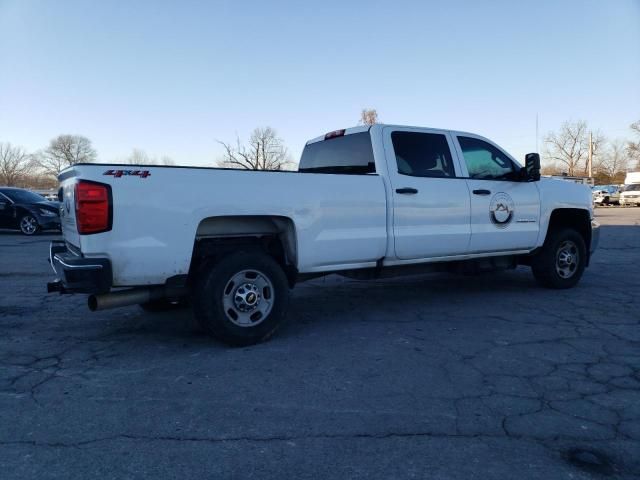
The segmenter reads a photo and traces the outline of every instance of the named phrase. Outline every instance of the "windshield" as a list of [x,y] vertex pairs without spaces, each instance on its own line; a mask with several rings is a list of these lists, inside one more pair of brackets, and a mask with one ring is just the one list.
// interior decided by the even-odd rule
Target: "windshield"
[[16,203],[39,203],[45,201],[43,197],[35,193],[25,190],[8,190],[0,190],[0,192]]
[[640,184],[631,184],[633,185],[628,185],[625,187],[625,191],[640,191]]

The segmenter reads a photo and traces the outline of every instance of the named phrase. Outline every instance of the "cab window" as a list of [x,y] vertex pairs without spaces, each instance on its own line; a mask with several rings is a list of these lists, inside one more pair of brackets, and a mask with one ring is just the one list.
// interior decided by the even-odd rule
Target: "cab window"
[[397,170],[399,174],[418,177],[456,177],[451,153],[445,135],[417,132],[395,131],[391,135],[397,166]]
[[469,177],[475,179],[512,180],[516,180],[516,173],[517,169],[511,159],[498,149],[489,143],[479,139],[469,137],[459,136],[458,139],[468,171]]
[[375,173],[375,164],[369,131],[345,135],[309,144],[304,148],[299,165],[299,172],[308,173],[343,174],[366,174]]

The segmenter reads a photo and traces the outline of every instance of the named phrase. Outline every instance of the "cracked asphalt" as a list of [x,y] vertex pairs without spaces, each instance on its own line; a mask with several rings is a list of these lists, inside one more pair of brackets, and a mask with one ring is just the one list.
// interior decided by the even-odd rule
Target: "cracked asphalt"
[[579,287],[569,291],[550,291],[537,287],[528,269],[478,276],[431,275],[367,282],[330,277],[298,285],[292,296],[288,325],[266,344],[240,349],[230,349],[194,332],[188,311],[148,315],[137,307],[89,313],[84,296],[46,295],[46,282],[52,278],[46,258],[52,234],[30,238],[0,231],[0,475],[2,479],[147,478],[328,478],[543,479],[640,478],[640,209],[602,208],[595,212],[603,225],[601,244]]

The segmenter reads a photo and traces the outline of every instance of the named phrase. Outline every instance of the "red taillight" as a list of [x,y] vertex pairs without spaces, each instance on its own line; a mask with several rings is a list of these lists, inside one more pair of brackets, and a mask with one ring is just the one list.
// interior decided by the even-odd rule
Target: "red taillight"
[[76,219],[77,229],[79,234],[89,234],[98,233],[110,230],[112,221],[111,208],[111,200],[110,187],[104,184],[85,181],[80,181],[76,184],[75,191],[75,197]]

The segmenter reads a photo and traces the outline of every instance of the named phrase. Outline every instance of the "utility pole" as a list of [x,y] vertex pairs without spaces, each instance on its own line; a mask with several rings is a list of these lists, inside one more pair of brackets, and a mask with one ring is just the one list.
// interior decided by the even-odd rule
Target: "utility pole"
[[538,112],[536,112],[536,153],[540,153],[540,149],[538,146]]
[[588,177],[592,179],[592,170],[593,150],[592,133],[590,130],[589,135],[589,140],[588,161]]

